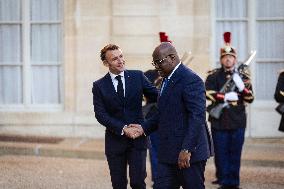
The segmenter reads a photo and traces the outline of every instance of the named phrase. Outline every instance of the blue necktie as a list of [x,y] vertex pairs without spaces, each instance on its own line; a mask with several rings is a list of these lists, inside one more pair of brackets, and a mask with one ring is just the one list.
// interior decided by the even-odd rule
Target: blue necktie
[[169,81],[166,77],[163,81],[163,84],[160,94],[162,94],[166,88],[168,84],[168,80]]

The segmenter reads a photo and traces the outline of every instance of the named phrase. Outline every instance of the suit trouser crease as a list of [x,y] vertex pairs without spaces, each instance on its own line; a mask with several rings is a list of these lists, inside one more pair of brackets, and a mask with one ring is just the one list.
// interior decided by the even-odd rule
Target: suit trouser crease
[[205,189],[204,180],[205,182],[204,174],[206,162],[206,160],[198,162],[192,163],[190,167],[189,168],[180,170],[177,164],[172,164],[158,163],[158,176],[156,181],[154,184],[154,189],[179,189],[181,185],[183,189]]
[[123,152],[119,154],[107,154],[107,159],[109,166],[111,178],[113,189],[127,189],[127,165],[129,165],[129,171],[130,185],[132,189],[145,189],[146,187],[145,179],[146,177],[146,149],[140,150],[133,148],[129,148],[125,153]]

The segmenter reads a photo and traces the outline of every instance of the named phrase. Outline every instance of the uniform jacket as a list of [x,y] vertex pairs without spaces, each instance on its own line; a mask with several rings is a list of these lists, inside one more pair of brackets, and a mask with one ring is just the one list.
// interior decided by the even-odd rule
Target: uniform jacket
[[109,72],[102,78],[94,82],[92,90],[93,96],[93,102],[95,115],[99,123],[106,127],[106,134],[105,138],[106,142],[105,150],[106,154],[114,152],[114,153],[119,152],[125,150],[128,145],[133,145],[137,148],[146,149],[146,138],[144,135],[134,140],[130,139],[123,135],[121,135],[123,127],[131,123],[136,123],[141,124],[143,121],[142,106],[142,102],[143,94],[148,98],[154,101],[157,99],[158,91],[149,81],[144,75],[141,71],[130,70],[126,70],[124,74],[125,78],[125,101],[121,100],[116,92],[114,87]]
[[[211,123],[211,127],[218,129],[231,129],[242,128],[246,127],[246,116],[245,103],[251,103],[254,99],[251,82],[250,81],[250,76],[248,72],[243,74],[243,80],[245,85],[245,89],[241,92],[238,91],[237,86],[234,91],[237,92],[239,100],[235,104],[231,104],[227,107],[223,108],[223,111],[220,118],[216,119],[210,116],[209,115],[209,120]],[[210,72],[205,82],[206,90],[206,95],[207,99],[213,103],[224,103],[224,93],[219,92],[228,79],[233,76],[231,72],[226,72],[223,68],[219,68]],[[229,92],[231,91],[226,91]]]
[[[278,80],[274,96],[275,100],[279,103],[284,103],[284,71],[282,72],[281,72],[278,78]],[[281,121],[280,123],[279,130],[284,132],[284,115],[282,115]]]
[[191,162],[195,162],[207,159],[212,151],[211,140],[206,123],[205,112],[205,89],[203,81],[193,72],[182,64],[181,64],[172,75],[168,84],[161,95],[158,100],[158,114],[145,122],[143,126],[145,133],[148,134],[158,128],[159,139],[158,156],[159,162],[173,164],[177,164],[180,151],[184,149],[191,151]]

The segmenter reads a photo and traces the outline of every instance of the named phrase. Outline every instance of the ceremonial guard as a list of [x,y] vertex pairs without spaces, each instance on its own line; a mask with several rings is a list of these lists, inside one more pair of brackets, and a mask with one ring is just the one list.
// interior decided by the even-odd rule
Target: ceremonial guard
[[215,158],[216,174],[217,180],[212,182],[214,184],[219,184],[221,189],[238,189],[240,182],[239,175],[242,149],[244,141],[246,122],[246,103],[250,103],[254,100],[249,70],[247,64],[242,64],[238,65],[237,60],[237,54],[236,49],[231,46],[231,32],[225,32],[224,35],[225,46],[220,51],[220,57],[221,67],[208,72],[208,76],[205,83],[206,87],[206,99],[212,102],[207,108],[209,115],[209,121],[211,124],[211,129],[213,138],[215,153]]

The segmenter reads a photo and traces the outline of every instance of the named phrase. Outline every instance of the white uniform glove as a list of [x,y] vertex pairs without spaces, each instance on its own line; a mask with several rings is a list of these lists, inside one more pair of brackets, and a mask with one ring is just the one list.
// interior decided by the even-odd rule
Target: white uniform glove
[[227,92],[229,93],[225,93],[224,101],[226,102],[231,101],[237,101],[238,100],[238,96],[236,92]]
[[243,91],[245,87],[244,83],[238,73],[234,73],[233,76],[233,80],[237,87],[240,92],[242,92]]

